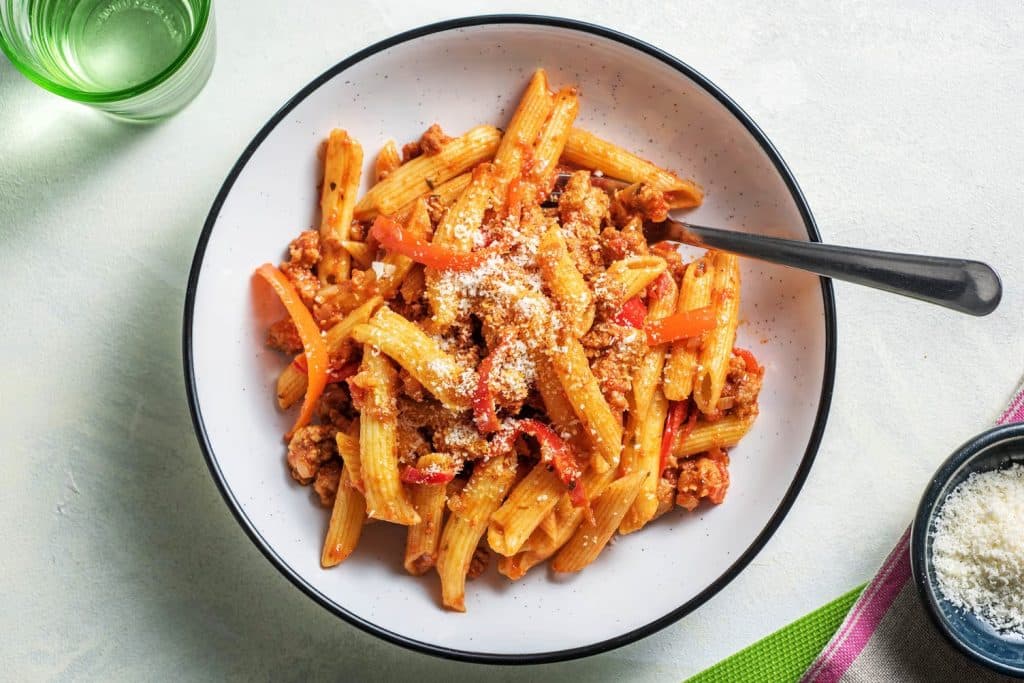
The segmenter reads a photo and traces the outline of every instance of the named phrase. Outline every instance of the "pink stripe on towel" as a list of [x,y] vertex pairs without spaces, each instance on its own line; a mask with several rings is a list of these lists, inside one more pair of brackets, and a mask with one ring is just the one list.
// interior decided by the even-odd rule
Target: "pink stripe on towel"
[[867,644],[881,620],[910,577],[909,546],[909,528],[888,557],[874,579],[864,592],[829,645],[802,680],[808,683],[833,683],[839,680]]

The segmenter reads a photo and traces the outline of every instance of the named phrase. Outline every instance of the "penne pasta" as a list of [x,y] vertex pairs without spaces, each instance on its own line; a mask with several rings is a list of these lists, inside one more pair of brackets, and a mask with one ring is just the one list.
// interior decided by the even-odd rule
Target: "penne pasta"
[[641,294],[647,286],[666,270],[667,264],[663,258],[653,256],[632,256],[613,262],[600,277],[594,289],[601,288],[608,292],[613,293],[623,302]]
[[[500,573],[514,580],[549,559],[554,572],[576,572],[595,560],[616,533],[629,534],[676,507],[723,504],[729,483],[728,451],[752,428],[765,369],[748,350],[734,349],[740,286],[736,257],[710,251],[680,273],[675,254],[644,248],[643,221],[702,202],[700,187],[576,126],[582,100],[574,86],[552,92],[543,67],[532,73],[504,130],[483,124],[451,139],[435,124],[402,151],[392,139],[384,143],[368,171],[370,190],[358,198],[363,149],[343,129],[332,130],[323,147],[320,232],[305,231],[289,245],[287,262],[257,270],[271,280],[291,319],[272,324],[266,345],[279,349],[304,348],[277,378],[277,401],[283,410],[303,399],[302,429],[288,435],[288,473],[302,485],[312,484],[322,503],[334,498],[320,559],[324,568],[341,563],[354,552],[365,525],[386,522],[406,526],[403,567],[412,576],[437,570],[444,607],[464,612],[467,579],[480,576],[493,552]],[[550,201],[557,171],[578,167],[556,203]],[[609,199],[596,179],[603,174],[629,184]]]
[[501,503],[512,484],[516,473],[517,457],[514,451],[502,456],[494,456],[484,461],[479,461],[463,491],[448,504],[451,513],[442,533],[436,567],[441,580],[443,605],[457,611],[465,611],[465,583],[471,560],[481,538],[487,529],[486,522]]
[[578,128],[573,128],[568,137],[562,157],[567,162],[585,168],[599,170],[607,176],[633,183],[643,182],[664,193],[671,209],[691,208],[700,205],[703,199],[703,191],[692,181],[682,179],[672,173],[661,168],[614,144]]
[[[664,392],[667,398],[674,401],[686,400],[691,395],[698,362],[699,349],[705,335],[699,338],[685,339],[673,343],[664,368]],[[705,307],[711,303],[712,287],[714,279],[714,266],[709,254],[687,265],[678,301],[677,312],[681,313]]]
[[372,187],[355,206],[354,215],[358,220],[368,220],[379,214],[391,215],[420,196],[427,195],[443,183],[473,168],[478,164],[493,158],[501,138],[501,133],[493,126],[476,126],[461,136],[448,141],[438,154],[420,156],[396,168],[384,179]]
[[504,133],[494,158],[497,175],[499,181],[496,188],[499,204],[503,203],[508,183],[521,175],[525,151],[531,150],[539,134],[553,107],[553,99],[549,91],[545,69],[536,69]]
[[[421,521],[409,526],[403,565],[408,573],[415,575],[422,575],[435,566],[447,496],[445,483],[432,484],[427,483],[408,485],[410,499]],[[418,458],[417,466],[421,471],[435,468],[451,469],[454,465],[448,455],[433,453]]]
[[595,315],[595,308],[593,294],[569,253],[559,227],[553,226],[543,235],[538,248],[538,261],[543,279],[553,298],[577,337],[583,336],[592,326]]
[[546,195],[554,178],[558,162],[561,157],[579,109],[579,97],[575,87],[561,89],[554,97],[553,105],[550,117],[542,130],[534,152],[534,158],[530,176],[531,182]]
[[[541,525],[533,532],[518,554],[500,558],[498,565],[499,573],[513,580],[519,579],[533,567],[545,561],[557,552],[573,535],[584,519],[584,509],[573,506],[568,494],[563,494],[556,506]],[[584,473],[584,485],[589,497],[594,501],[599,498],[607,487],[618,475],[613,468],[600,474],[592,469]]]
[[401,158],[394,140],[388,140],[381,149],[375,161],[374,168],[374,182],[379,183],[401,165]]
[[706,414],[718,414],[718,402],[723,389],[736,336],[740,301],[740,275],[737,255],[715,252],[713,256],[714,272],[712,299],[715,310],[716,327],[708,332],[701,349],[698,366],[694,381],[693,398],[699,409]]
[[368,243],[348,240],[342,240],[339,245],[350,255],[352,260],[358,264],[363,269],[370,268],[374,259],[375,251]]
[[497,553],[504,556],[513,555],[519,551],[528,538],[555,506],[566,487],[554,472],[544,463],[538,463],[512,490],[509,496],[497,511],[491,516],[487,536],[489,546]]
[[320,233],[321,259],[317,268],[320,281],[325,286],[348,278],[350,270],[350,255],[340,244],[348,238],[358,191],[363,160],[362,147],[343,130],[336,129],[331,132],[327,144],[324,165],[324,175],[320,201],[321,215]]
[[657,484],[661,476],[659,469],[663,430],[668,411],[668,403],[659,385],[655,391],[645,414],[640,420],[638,432],[638,441],[635,473],[643,477],[640,491],[626,514],[621,518],[620,533],[626,534],[640,529],[655,516],[658,505],[656,494]]
[[754,416],[740,417],[733,415],[729,415],[713,422],[699,422],[688,436],[684,438],[680,434],[673,442],[670,455],[681,458],[705,452],[714,448],[728,448],[736,445],[754,424]]
[[464,367],[452,356],[441,349],[437,342],[416,325],[384,306],[373,316],[368,324],[360,325],[353,330],[352,336],[357,341],[377,349],[391,358],[408,372],[448,409],[456,412],[470,408],[469,395],[476,386],[476,372]]
[[584,523],[578,526],[572,537],[559,552],[552,562],[551,567],[555,572],[574,572],[579,571],[592,562],[605,547],[639,493],[641,484],[647,476],[645,472],[637,472],[617,480],[611,483],[594,505],[595,524]]
[[[357,325],[367,322],[375,310],[383,303],[383,298],[379,297],[372,297],[351,312],[342,320],[325,333],[324,338],[329,354],[339,353],[350,338],[353,330]],[[307,384],[307,373],[295,362],[303,356],[301,354],[279,374],[277,385],[277,399],[280,409],[287,409],[302,398],[306,390]]]
[[364,524],[366,507],[364,497],[354,486],[349,476],[347,464],[342,471],[322,552],[321,564],[325,569],[339,564],[349,557],[358,543]]
[[396,445],[397,417],[395,398],[396,373],[387,358],[366,345],[363,351],[363,358],[359,373],[353,379],[352,384],[360,389],[364,395],[360,412],[360,465],[367,511],[370,517],[404,525],[420,523],[420,518],[411,504],[399,479]]
[[[379,291],[384,300],[392,299],[407,277],[416,265],[413,260],[404,255],[396,253],[388,253],[382,260],[382,275],[379,280]],[[426,200],[419,198],[413,204],[405,221],[405,230],[411,235],[418,238],[425,238],[431,226]]]
[[[668,410],[668,402],[663,393],[661,382],[666,353],[664,347],[658,346],[646,350],[633,381],[635,417],[633,424],[635,439],[629,463],[630,469],[622,468],[624,474],[633,471],[640,472],[644,476],[641,492],[623,520],[619,533],[629,533],[640,528],[653,518],[657,508],[656,489],[660,477],[661,441]],[[658,319],[673,314],[677,304],[678,290],[674,280],[664,272],[650,289],[648,319]]]
[[602,393],[599,385],[591,370],[583,348],[579,341],[572,337],[566,337],[551,355],[552,366],[573,411],[589,436],[594,449],[591,465],[600,471],[617,467],[622,448],[622,425],[613,413]]

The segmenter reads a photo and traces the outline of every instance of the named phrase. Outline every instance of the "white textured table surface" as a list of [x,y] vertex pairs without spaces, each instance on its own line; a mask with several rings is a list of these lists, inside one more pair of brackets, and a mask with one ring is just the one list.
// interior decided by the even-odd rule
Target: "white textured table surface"
[[14,679],[274,679],[309,678],[454,680],[683,679],[867,579],[910,520],[920,492],[934,468],[957,444],[994,421],[1024,369],[1024,255],[1019,238],[1024,207],[1024,95],[1024,12],[1016,0],[936,10],[931,3],[792,3],[785,11],[761,2],[668,5],[564,0],[557,12],[623,30],[673,52],[724,88],[758,121],[796,173],[827,240],[887,249],[963,255],[990,261],[1003,276],[1006,293],[998,312],[978,320],[838,284],[839,364],[831,418],[816,464],[788,519],[746,571],[692,616],[638,643],[590,659],[548,666],[499,668],[452,663],[402,650],[359,632],[315,605],[279,575],[243,534],[216,491],[194,439],[185,401],[179,343],[185,282],[196,239],[214,195],[243,147],[281,103],[321,71],[363,46],[407,28],[449,17],[502,10],[551,13],[551,3],[452,2],[444,11],[389,2],[367,7],[347,3],[250,1],[218,3],[218,60],[209,86],[188,109],[159,127],[125,127],[41,91],[0,62],[0,327],[0,451],[5,474],[0,485],[0,671]]

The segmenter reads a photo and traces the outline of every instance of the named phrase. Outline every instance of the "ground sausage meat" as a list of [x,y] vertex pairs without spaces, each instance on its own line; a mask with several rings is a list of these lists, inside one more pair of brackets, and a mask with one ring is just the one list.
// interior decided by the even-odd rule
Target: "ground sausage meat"
[[632,379],[647,346],[643,335],[633,328],[605,321],[595,324],[581,340],[587,355],[591,362],[591,370],[598,381],[603,394],[613,411],[620,415],[628,406],[627,396],[632,389]]
[[403,163],[422,155],[432,156],[437,154],[443,149],[444,145],[453,138],[445,134],[439,124],[435,123],[426,130],[418,141],[405,144],[402,151],[402,159]]
[[303,345],[298,333],[296,326],[289,316],[274,323],[269,327],[266,345],[271,348],[287,354],[295,354],[303,350]]
[[665,221],[668,216],[669,205],[663,192],[659,191],[644,183],[637,183],[617,192],[610,206],[610,212],[614,221],[619,224],[624,224],[633,217],[656,223]]
[[320,288],[320,282],[314,271],[315,267],[321,256],[319,236],[315,230],[302,231],[289,245],[289,260],[281,264],[280,270],[285,274],[296,288],[307,307],[311,305],[317,292]]
[[609,199],[606,193],[591,185],[589,171],[577,171],[571,175],[559,200],[559,213],[568,250],[581,273],[588,278],[600,273],[603,267],[599,237],[601,226],[608,219]]
[[723,412],[729,411],[741,418],[756,416],[758,412],[757,400],[762,384],[764,372],[763,366],[754,371],[748,371],[744,358],[733,354],[730,359],[729,369],[726,378],[719,405]]
[[317,472],[313,486],[314,490],[318,496],[323,507],[333,507],[339,484],[342,467],[341,462],[336,459],[332,459],[323,464]]
[[628,257],[647,255],[648,247],[641,228],[642,226],[638,223],[632,223],[622,230],[612,227],[607,227],[601,232],[600,239],[602,257],[606,265]]
[[287,453],[287,462],[292,477],[301,484],[307,485],[314,479],[321,465],[337,455],[337,450],[334,438],[337,430],[333,426],[327,425],[311,425],[298,429],[289,442]]

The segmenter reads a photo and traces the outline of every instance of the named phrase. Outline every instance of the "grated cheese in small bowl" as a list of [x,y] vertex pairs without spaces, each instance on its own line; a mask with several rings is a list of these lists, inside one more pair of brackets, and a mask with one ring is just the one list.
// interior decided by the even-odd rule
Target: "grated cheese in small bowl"
[[956,607],[969,611],[996,630],[1012,635],[1024,636],[1024,466],[1014,465],[1005,469],[972,473],[949,494],[939,509],[934,520],[932,555],[936,576],[943,597]]
[[999,673],[1024,678],[1024,423],[1002,425],[978,434],[955,450],[936,472],[922,496],[911,531],[910,546],[911,570],[925,611],[937,629],[956,648],[971,659]]

